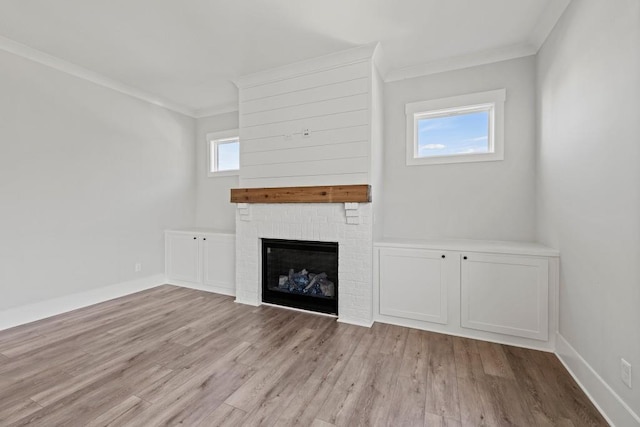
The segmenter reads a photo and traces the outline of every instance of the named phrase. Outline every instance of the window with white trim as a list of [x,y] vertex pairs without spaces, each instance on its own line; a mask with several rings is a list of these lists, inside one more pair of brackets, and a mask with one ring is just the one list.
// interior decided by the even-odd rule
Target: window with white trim
[[407,136],[406,141],[407,165],[422,165],[504,160],[504,103],[506,96],[506,90],[497,90],[406,104]]
[[212,133],[207,135],[208,153],[208,176],[238,175],[239,170],[240,144],[237,130],[221,132]]

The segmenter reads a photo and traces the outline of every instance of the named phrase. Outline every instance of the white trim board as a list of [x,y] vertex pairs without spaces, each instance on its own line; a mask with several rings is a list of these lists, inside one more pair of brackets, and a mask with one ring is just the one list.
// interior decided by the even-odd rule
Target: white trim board
[[197,119],[220,115],[230,113],[238,113],[239,109],[237,100],[235,103],[231,103],[227,105],[218,107],[213,107],[196,110],[193,117]]
[[139,99],[144,101],[193,118],[197,118],[197,111],[185,106],[127,85],[98,73],[72,63],[2,36],[0,36],[0,49],[10,53],[27,59],[93,83]]
[[555,0],[553,1],[549,1],[543,12],[540,16],[529,39],[532,45],[533,44],[538,51],[542,46],[564,12],[571,2],[571,0]]
[[337,322],[342,323],[369,328],[371,328],[375,322],[375,320],[367,321],[368,320],[355,319],[347,318],[338,316]]
[[572,0],[555,0],[550,1],[539,18],[528,40],[520,43],[471,53],[463,55],[442,58],[424,63],[401,68],[390,69],[382,75],[385,83],[451,71],[534,55],[538,52]]
[[183,281],[172,280],[168,280],[164,283],[171,285],[197,290],[213,293],[229,296],[235,297],[235,291],[224,286],[205,285]]
[[383,78],[385,83],[397,81],[446,72],[504,61],[534,55],[537,53],[538,49],[534,46],[528,43],[524,43],[487,50],[453,57],[448,57],[412,66],[390,70]]
[[640,426],[640,418],[602,378],[570,344],[560,333],[557,333],[556,348],[556,354],[561,362],[583,391],[600,412],[609,424],[613,426]]
[[46,318],[120,297],[155,287],[159,286],[166,283],[165,276],[161,274],[89,290],[84,292],[77,293],[22,306],[7,309],[0,312],[0,330],[6,329]]
[[509,346],[513,346],[526,349],[550,353],[555,353],[555,346],[551,339],[548,341],[537,341],[531,339],[489,332],[473,330],[473,333],[466,333],[462,330],[454,331],[445,331],[436,323],[378,314],[375,317],[374,322],[422,330],[450,336],[463,338]]

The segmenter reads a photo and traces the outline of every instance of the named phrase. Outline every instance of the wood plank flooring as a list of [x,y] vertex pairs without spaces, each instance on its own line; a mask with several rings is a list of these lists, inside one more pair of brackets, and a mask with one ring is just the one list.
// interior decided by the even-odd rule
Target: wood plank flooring
[[166,425],[209,426],[573,426],[601,426],[607,424],[552,353],[551,354],[383,324],[367,328],[337,323],[335,319],[265,306],[256,308],[233,303],[233,298],[167,285],[0,332],[0,426],[162,426]]

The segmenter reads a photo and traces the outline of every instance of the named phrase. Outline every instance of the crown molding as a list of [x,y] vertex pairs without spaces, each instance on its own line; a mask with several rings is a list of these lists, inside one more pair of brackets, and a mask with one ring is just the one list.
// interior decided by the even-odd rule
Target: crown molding
[[229,103],[223,106],[219,106],[195,110],[195,113],[193,117],[197,119],[202,118],[224,114],[233,112],[237,113],[239,110],[237,101],[236,103]]
[[536,47],[528,43],[523,43],[505,47],[481,51],[469,54],[436,60],[414,66],[390,70],[386,75],[385,82],[391,82],[444,72],[493,63],[532,55],[538,53]]
[[0,49],[10,53],[27,59],[96,84],[119,92],[144,101],[173,111],[191,117],[195,117],[195,111],[185,106],[148,93],[132,87],[98,73],[30,47],[2,36],[0,36]]
[[542,46],[572,0],[555,0],[548,3],[538,20],[527,42],[512,45],[494,49],[486,50],[465,55],[440,59],[409,67],[390,70],[383,74],[385,83],[412,78],[492,63],[536,54]]
[[378,71],[379,76],[383,79],[383,82],[390,71],[389,62],[387,59],[385,52],[381,43],[378,43],[374,49],[372,56],[372,60],[374,68]]
[[[572,0],[555,0],[549,2],[537,22],[528,42],[454,57],[450,57],[408,67],[391,69],[385,58],[384,52],[379,43],[375,42],[330,54],[258,72],[237,78],[232,82],[239,88],[245,88],[326,70],[353,63],[371,60],[385,82],[391,82],[513,59],[533,55],[537,53]],[[144,101],[193,118],[201,118],[238,111],[238,103],[229,103],[225,105],[194,109],[133,87],[111,78],[4,37],[0,35],[0,49],[13,54]]]
[[529,39],[530,43],[538,50],[540,49],[564,12],[571,2],[571,0],[556,0],[552,1],[549,1],[539,18]]
[[243,76],[233,81],[239,89],[243,89],[264,84],[327,70],[353,63],[371,60],[379,44],[378,41],[361,46],[318,57],[266,70]]

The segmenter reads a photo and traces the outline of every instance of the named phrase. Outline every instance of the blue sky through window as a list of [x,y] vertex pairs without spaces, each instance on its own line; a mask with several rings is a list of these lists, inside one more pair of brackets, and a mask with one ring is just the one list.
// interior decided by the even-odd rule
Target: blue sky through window
[[469,113],[438,117],[423,118],[418,120],[418,157],[424,157],[484,153],[489,152],[489,111],[475,111]]
[[217,144],[218,158],[217,171],[239,170],[239,143],[237,139],[231,142],[223,142]]

